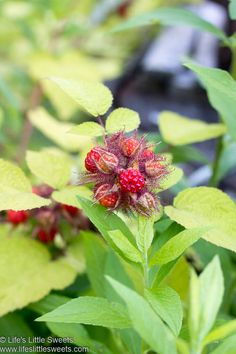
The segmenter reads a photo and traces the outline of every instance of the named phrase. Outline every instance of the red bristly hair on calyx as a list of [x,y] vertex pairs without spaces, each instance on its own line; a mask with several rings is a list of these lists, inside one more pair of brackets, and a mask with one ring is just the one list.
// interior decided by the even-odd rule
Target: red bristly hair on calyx
[[138,138],[137,132],[130,136],[126,136],[124,132],[120,131],[111,135],[104,136],[104,146],[97,146],[90,150],[87,155],[85,161],[85,167],[88,171],[79,175],[79,184],[94,183],[94,200],[105,207],[109,210],[121,209],[125,212],[135,212],[147,216],[151,216],[154,212],[159,210],[160,203],[155,190],[160,188],[160,182],[168,175],[169,171],[168,164],[164,156],[154,153],[151,149],[153,145],[148,143],[145,136]]

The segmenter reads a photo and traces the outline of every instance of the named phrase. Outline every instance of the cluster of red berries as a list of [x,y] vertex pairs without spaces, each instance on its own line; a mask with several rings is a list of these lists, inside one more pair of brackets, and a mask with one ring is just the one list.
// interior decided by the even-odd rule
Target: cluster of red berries
[[154,153],[148,145],[144,137],[139,140],[136,136],[126,137],[122,131],[105,138],[105,147],[98,146],[93,148],[87,155],[85,162],[85,167],[88,172],[81,176],[80,181],[82,184],[91,182],[95,183],[94,194],[94,198],[103,206],[112,210],[120,208],[126,211],[135,211],[144,215],[149,216],[156,210],[158,210],[159,201],[155,193],[155,189],[160,188],[160,182],[168,173],[167,164],[163,156]]
[[[53,203],[51,207],[44,207],[27,211],[23,210],[19,211],[9,210],[7,212],[7,221],[15,226],[26,223],[27,221],[31,220],[33,224],[33,235],[39,240],[44,243],[51,243],[55,238],[58,233],[60,233],[60,222],[63,218],[67,220],[71,226],[77,229],[87,229],[89,225],[87,218],[84,217],[79,209],[73,206],[62,204],[57,203]],[[33,193],[45,198],[49,198],[53,192],[52,188],[46,185],[41,185],[39,186],[34,186],[32,189]]]

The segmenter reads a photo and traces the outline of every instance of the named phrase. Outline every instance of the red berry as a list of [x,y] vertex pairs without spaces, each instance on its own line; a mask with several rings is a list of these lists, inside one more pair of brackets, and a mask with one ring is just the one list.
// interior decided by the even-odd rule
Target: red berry
[[41,242],[45,243],[49,243],[53,241],[58,231],[56,228],[51,228],[50,230],[46,230],[42,228],[40,228],[37,233],[37,236]]
[[145,183],[144,177],[142,175],[138,170],[131,168],[122,171],[119,176],[119,182],[120,186],[123,191],[128,192],[135,193],[139,191],[144,187]]
[[78,212],[78,208],[74,207],[75,206],[67,205],[63,204],[62,206],[65,211],[72,216],[75,216]]
[[135,154],[140,144],[139,141],[133,138],[128,138],[124,140],[123,140],[121,144],[121,148],[122,152],[125,156],[130,157]]
[[153,151],[150,149],[147,149],[143,150],[143,151],[141,155],[141,159],[146,161],[151,160],[153,159],[155,155]]
[[152,161],[147,161],[145,164],[145,170],[148,176],[153,177],[157,177],[161,175],[162,175],[163,170],[165,167],[166,166],[162,164],[158,161],[156,161],[150,160]]
[[95,163],[97,167],[102,173],[109,174],[113,172],[116,168],[118,165],[119,161],[117,157],[113,154],[109,152],[104,151],[101,155],[97,163],[96,161]]
[[24,223],[28,218],[28,212],[24,211],[25,210],[20,211],[8,210],[7,213],[7,218],[9,222],[15,225],[17,225],[21,223]]
[[120,197],[118,191],[112,191],[112,189],[111,185],[107,184],[104,184],[99,187],[98,188],[95,193],[95,197],[101,205],[107,208],[116,208],[119,203]]
[[102,152],[105,150],[99,147],[96,147],[89,151],[85,159],[85,166],[86,168],[89,172],[96,173],[98,170],[96,163],[100,159],[101,153]]
[[117,13],[118,13],[120,17],[126,17],[128,13],[129,3],[128,1],[127,3],[121,4],[117,9]]

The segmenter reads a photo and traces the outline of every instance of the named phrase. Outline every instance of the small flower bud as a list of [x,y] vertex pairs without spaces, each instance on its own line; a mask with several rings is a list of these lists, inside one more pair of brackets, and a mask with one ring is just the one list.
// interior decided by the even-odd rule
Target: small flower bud
[[96,173],[98,171],[96,163],[100,158],[102,152],[104,152],[104,149],[100,147],[96,147],[94,148],[88,152],[88,153],[85,160],[85,167],[88,171],[92,173]]
[[155,208],[156,210],[156,203],[155,199],[151,193],[147,192],[146,192],[143,194],[137,199],[136,204],[136,209],[141,213],[146,215],[150,215]]
[[124,156],[129,157],[133,156],[136,152],[138,149],[140,145],[140,142],[137,140],[133,138],[127,138],[123,140],[120,145],[121,149],[122,152]]
[[158,161],[150,160],[145,163],[145,171],[148,176],[153,177],[158,177],[162,175],[163,174],[163,170],[165,167],[166,166],[162,164]]
[[97,160],[96,165],[100,172],[107,174],[109,174],[113,172],[116,168],[118,165],[119,161],[117,157],[113,154],[109,152],[103,152],[100,157],[98,161]]
[[155,155],[153,151],[151,149],[147,148],[148,149],[143,150],[141,154],[140,158],[145,161],[148,161],[153,159]]
[[120,194],[117,187],[114,184],[113,188],[110,184],[103,184],[97,188],[94,195],[95,199],[104,207],[113,209],[117,207],[119,203],[120,199]]

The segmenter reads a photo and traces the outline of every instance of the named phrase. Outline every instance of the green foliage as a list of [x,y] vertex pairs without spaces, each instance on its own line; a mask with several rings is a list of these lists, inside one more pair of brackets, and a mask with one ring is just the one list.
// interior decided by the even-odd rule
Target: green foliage
[[87,199],[91,197],[91,190],[84,186],[68,186],[58,191],[54,191],[52,194],[52,198],[56,201],[60,203],[77,207],[81,207],[80,206],[79,202],[76,196],[78,195]]
[[165,178],[160,181],[159,187],[158,191],[163,191],[170,188],[175,185],[182,179],[183,175],[183,170],[179,167],[172,165],[170,165],[167,169],[169,172]]
[[125,108],[119,108],[115,110],[108,116],[108,117],[106,121],[106,129],[108,133],[116,133],[114,132],[122,131],[129,132],[138,128],[140,124],[140,119],[138,113],[132,110]]
[[[165,354],[173,353],[173,354],[177,353],[175,348],[174,337],[171,332],[168,328],[162,321],[158,315],[144,298],[132,290],[113,279],[108,277],[109,281],[117,293],[122,297],[126,304],[131,321],[134,328],[150,347],[154,350],[161,353]],[[157,336],[156,334],[160,334]]]
[[68,155],[59,150],[55,149],[45,149],[40,152],[28,151],[26,157],[27,164],[32,173],[36,175],[41,181],[56,189],[64,188],[68,183],[70,179],[72,166],[72,161]]
[[138,249],[130,243],[126,237],[125,237],[121,231],[117,230],[114,230],[109,232],[109,235],[117,249],[122,253],[125,257],[133,262],[140,263],[142,262],[142,258],[140,253]]
[[9,209],[18,210],[23,210],[37,208],[48,205],[50,204],[50,200],[40,197],[32,193],[32,188],[30,182],[25,175],[21,169],[15,165],[11,163],[1,159],[0,162],[0,210],[5,210]]
[[235,0],[229,0],[229,11],[230,17],[233,21],[234,20],[236,19],[236,4]]
[[62,258],[52,261],[49,252],[43,245],[36,241],[22,237],[18,234],[14,235],[7,235],[5,230],[1,228],[0,243],[1,268],[0,273],[1,284],[0,295],[1,299],[0,308],[0,314],[2,315],[14,310],[25,306],[40,299],[49,293],[53,289],[62,289],[70,284],[74,281],[77,272]]
[[220,344],[215,350],[211,351],[211,353],[209,354],[234,354],[235,352],[235,347],[236,335],[234,335],[229,337]]
[[72,128],[69,132],[71,133],[80,135],[85,136],[91,136],[93,137],[102,136],[105,132],[103,128],[100,124],[93,122],[84,122]]
[[173,332],[175,336],[178,336],[182,325],[183,313],[181,301],[179,296],[177,292],[175,292],[172,288],[168,287],[163,287],[163,286],[153,290],[145,290],[145,296],[148,301],[153,308],[155,312],[159,315],[164,322],[167,323],[170,328]]
[[222,118],[228,129],[228,133],[229,133],[235,141],[236,138],[236,119],[235,121],[236,109],[235,101],[236,99],[236,84],[234,79],[225,71],[218,69],[212,68],[208,68],[204,67],[192,62],[188,62],[184,65],[186,66],[196,73],[198,77],[206,88],[211,105],[219,112]]
[[158,23],[165,25],[175,25],[182,24],[191,26],[200,30],[212,33],[213,35],[222,40],[226,40],[227,38],[223,32],[218,28],[207,21],[198,16],[192,12],[184,9],[176,8],[161,8],[161,9],[140,15],[123,22],[112,30],[115,32],[122,31],[142,26],[154,25]]
[[194,243],[208,231],[208,228],[204,227],[200,228],[201,227],[193,229],[187,230],[185,230],[179,233],[164,244],[154,255],[151,259],[150,262],[151,265],[160,264],[165,264],[172,261],[177,258],[189,247]]
[[110,107],[112,103],[113,98],[111,93],[109,89],[102,84],[101,83],[78,80],[77,81],[54,77],[48,78],[59,87],[69,96],[77,102],[81,108],[96,117],[105,114]]
[[226,129],[225,125],[221,124],[208,124],[202,121],[198,120],[194,120],[182,116],[173,112],[162,112],[159,117],[159,123],[161,132],[163,137],[166,142],[172,145],[182,145],[194,143],[203,141],[218,137],[226,133]]
[[30,111],[28,115],[31,123],[38,129],[47,137],[63,149],[70,152],[76,152],[82,149],[87,145],[91,143],[90,138],[81,136],[79,138],[72,134],[67,133],[76,126],[70,123],[63,123],[58,121],[54,118],[44,109],[45,108],[40,107],[36,109],[31,111]]
[[109,303],[105,298],[83,296],[72,300],[52,311],[38,318],[37,321],[57,322],[68,323],[80,323],[106,327],[113,328],[128,328],[131,324],[125,310],[121,304],[117,303]]
[[224,288],[224,281],[219,259],[217,255],[205,269],[198,279],[194,271],[192,271],[191,277],[190,300],[189,325],[191,341],[191,348],[197,352],[202,349],[204,337],[208,334],[214,323],[223,298]]
[[224,193],[218,189],[207,187],[196,187],[187,189],[178,194],[174,201],[174,206],[167,206],[165,209],[166,214],[173,220],[184,226],[185,228],[189,229],[202,227],[202,225],[211,228],[201,236],[208,241],[220,246],[236,251],[236,207],[234,202]]
[[236,332],[236,320],[231,320],[220,326],[219,326],[214,329],[206,336],[204,340],[204,344],[205,346],[212,342],[221,340],[227,337],[233,333]]

